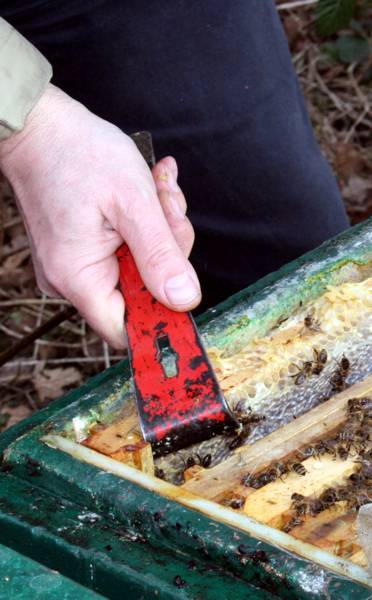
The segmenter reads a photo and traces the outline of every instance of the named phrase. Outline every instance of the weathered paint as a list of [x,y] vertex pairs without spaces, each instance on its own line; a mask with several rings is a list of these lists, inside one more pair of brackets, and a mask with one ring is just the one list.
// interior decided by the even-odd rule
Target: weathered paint
[[32,597],[35,600],[103,600],[103,597],[63,576],[57,571],[49,569],[19,553],[11,549],[0,544],[0,600],[28,600]]
[[[7,544],[112,598],[120,598],[125,585],[127,599],[136,598],[265,598],[269,597],[342,600],[370,598],[371,589],[357,582],[367,582],[365,572],[342,561],[332,564],[319,550],[305,558],[299,556],[301,549],[283,533],[269,534],[268,528],[248,519],[244,521],[227,509],[188,495],[181,499],[177,488],[149,478],[144,481],[140,472],[127,470],[116,474],[118,467],[111,462],[88,464],[63,451],[46,445],[41,439],[49,434],[49,444],[62,437],[62,443],[68,443],[73,417],[91,412],[104,420],[112,419],[112,411],[132,394],[129,382],[129,365],[125,362],[105,372],[45,410],[0,436],[0,450],[5,451],[5,471],[0,477],[0,522]],[[253,335],[256,329],[266,330],[283,312],[292,310],[298,300],[298,291],[315,294],[336,276],[330,267],[343,257],[368,262],[372,255],[372,220],[266,278],[199,318],[203,340],[214,341],[222,347],[241,342],[232,325],[241,322],[240,336]],[[329,273],[316,291],[306,289],[306,277],[324,269]]]
[[[165,454],[210,438],[215,435],[236,429],[238,425],[228,408],[190,313],[173,311],[157,301],[145,287],[128,246],[124,243],[116,253],[119,260],[120,285],[125,301],[125,320],[132,373],[136,394],[136,400],[145,440],[151,443],[155,455]],[[161,340],[166,341],[173,354],[175,364],[172,373],[166,372],[166,357],[161,355],[160,345]]]

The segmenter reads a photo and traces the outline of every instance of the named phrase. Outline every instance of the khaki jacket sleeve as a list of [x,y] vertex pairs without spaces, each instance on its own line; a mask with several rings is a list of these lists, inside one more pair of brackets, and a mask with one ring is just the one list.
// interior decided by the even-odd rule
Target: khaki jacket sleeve
[[42,95],[52,75],[52,70],[51,66],[41,53],[8,23],[0,17],[0,141],[23,128],[27,116]]

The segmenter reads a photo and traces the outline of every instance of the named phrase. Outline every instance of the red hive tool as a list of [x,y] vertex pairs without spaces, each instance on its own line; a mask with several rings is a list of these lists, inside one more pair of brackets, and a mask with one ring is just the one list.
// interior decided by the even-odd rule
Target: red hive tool
[[128,340],[129,354],[143,436],[152,446],[155,455],[165,454],[223,433],[229,433],[238,428],[238,424],[230,412],[220,389],[216,378],[207,356],[191,314],[172,311],[157,301],[149,292],[144,285],[128,246],[124,243],[117,252],[120,270],[120,285],[125,301],[125,322]]

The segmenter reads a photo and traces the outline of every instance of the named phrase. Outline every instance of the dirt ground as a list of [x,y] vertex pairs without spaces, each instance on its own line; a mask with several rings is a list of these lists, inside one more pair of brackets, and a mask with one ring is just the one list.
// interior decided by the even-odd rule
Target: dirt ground
[[[314,24],[314,7],[311,0],[297,2],[280,0],[278,6],[288,39],[295,67],[308,104],[310,114],[318,140],[337,177],[351,222],[358,223],[372,215],[372,55],[360,63],[330,58],[329,48],[338,44],[338,35],[325,40],[316,36]],[[87,377],[100,371],[122,358],[122,354],[109,349],[86,324],[84,320],[76,316],[60,325],[0,369],[0,430],[11,425],[47,404],[72,387],[80,385]],[[1,255],[0,278],[0,353],[66,306],[65,301],[43,298],[36,286],[26,234],[6,181],[0,181],[0,247]],[[288,4],[296,7],[289,10]]]

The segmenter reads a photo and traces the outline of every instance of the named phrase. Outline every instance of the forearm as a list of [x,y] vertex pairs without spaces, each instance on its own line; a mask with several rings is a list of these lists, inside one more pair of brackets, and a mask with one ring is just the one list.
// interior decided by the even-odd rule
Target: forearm
[[52,67],[42,54],[0,16],[0,141],[23,129],[27,117],[44,92],[52,76]]

